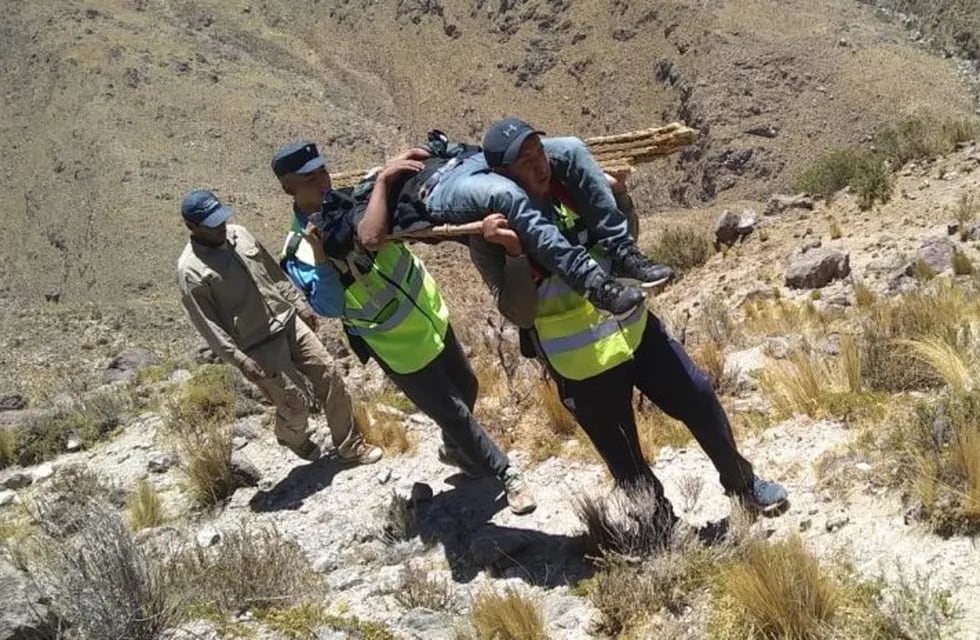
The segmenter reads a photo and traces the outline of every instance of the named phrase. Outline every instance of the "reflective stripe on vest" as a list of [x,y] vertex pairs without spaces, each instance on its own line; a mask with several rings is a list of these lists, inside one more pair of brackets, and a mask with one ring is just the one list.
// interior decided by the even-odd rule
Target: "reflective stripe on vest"
[[[390,242],[374,255],[369,270],[364,264],[360,269],[353,259],[341,260],[331,259],[332,266],[351,274],[344,292],[345,304],[341,319],[349,334],[362,338],[376,355],[395,373],[408,374],[422,369],[443,351],[449,313],[433,280],[417,257],[402,244]],[[295,252],[295,258],[307,264],[312,264],[312,249],[304,238]]]
[[[589,301],[569,287],[561,277],[551,276],[538,285],[538,309],[535,326],[541,348],[550,365],[559,375],[572,380],[581,380],[592,377],[630,360],[642,337],[648,315],[645,305],[641,305],[625,318],[619,319],[599,311]],[[575,229],[576,214],[563,204],[559,211],[559,222],[572,242],[583,244],[582,234]],[[603,268],[608,269],[609,262],[597,247],[590,252]]]

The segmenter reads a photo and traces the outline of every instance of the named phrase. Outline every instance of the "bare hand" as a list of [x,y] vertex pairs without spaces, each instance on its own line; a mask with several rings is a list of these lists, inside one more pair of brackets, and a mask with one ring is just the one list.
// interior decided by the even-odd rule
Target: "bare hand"
[[509,255],[516,258],[524,253],[522,244],[520,239],[516,232],[509,228],[506,217],[503,214],[495,213],[483,218],[482,229],[484,239],[493,244],[501,245]]
[[402,160],[410,160],[423,161],[429,159],[432,155],[425,149],[415,147],[417,148],[411,148],[399,154],[393,158],[391,162]]
[[611,188],[614,193],[624,193],[627,191],[627,187],[626,183],[629,177],[632,173],[632,167],[628,167],[604,173]]
[[314,333],[317,331],[319,324],[318,316],[309,307],[304,309],[299,309],[298,312],[299,317]]
[[397,159],[388,163],[381,172],[378,177],[377,181],[389,181],[402,173],[406,172],[417,173],[423,169],[424,165],[421,161],[409,159]]
[[239,367],[246,378],[253,381],[265,378],[266,374],[263,368],[253,359],[246,356]]

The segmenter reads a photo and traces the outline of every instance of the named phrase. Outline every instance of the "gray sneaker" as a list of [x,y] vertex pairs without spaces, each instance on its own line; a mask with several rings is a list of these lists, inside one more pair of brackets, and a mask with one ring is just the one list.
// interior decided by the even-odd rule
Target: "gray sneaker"
[[525,481],[521,473],[512,467],[508,467],[503,477],[504,488],[509,507],[512,513],[516,515],[522,515],[532,513],[536,508],[536,504],[534,496],[530,488]]
[[785,488],[779,483],[756,478],[753,483],[752,489],[741,493],[737,495],[745,507],[750,510],[765,516],[774,516],[785,512],[789,505],[788,494]]

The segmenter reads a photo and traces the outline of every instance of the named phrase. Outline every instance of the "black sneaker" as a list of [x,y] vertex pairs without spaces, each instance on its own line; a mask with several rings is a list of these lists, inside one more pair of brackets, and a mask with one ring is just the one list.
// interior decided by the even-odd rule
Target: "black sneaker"
[[637,282],[639,286],[644,288],[653,287],[666,283],[674,277],[674,270],[668,266],[654,263],[641,253],[634,245],[627,252],[625,256],[615,262],[613,266],[613,275],[622,278]]
[[588,299],[596,307],[610,312],[618,317],[626,316],[645,301],[645,295],[638,288],[625,286],[614,279],[609,278],[604,280],[596,287],[588,291]]

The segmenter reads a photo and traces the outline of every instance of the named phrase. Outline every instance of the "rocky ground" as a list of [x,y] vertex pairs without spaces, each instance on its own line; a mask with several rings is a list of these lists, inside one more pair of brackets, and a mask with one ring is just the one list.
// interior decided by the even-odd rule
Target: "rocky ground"
[[[330,460],[305,465],[274,444],[261,409],[252,402],[234,427],[236,451],[254,464],[262,478],[257,487],[239,489],[225,506],[212,514],[194,510],[182,480],[180,462],[163,430],[166,412],[158,408],[127,419],[120,434],[101,446],[64,455],[45,465],[0,471],[0,515],[13,515],[62,468],[81,463],[128,492],[144,477],[159,490],[171,521],[143,536],[170,544],[214,545],[243,523],[272,526],[299,544],[328,587],[327,607],[386,625],[399,638],[452,638],[477,593],[487,585],[521,585],[540,603],[550,636],[556,638],[593,638],[598,612],[573,586],[596,570],[582,555],[582,525],[574,514],[574,495],[606,495],[609,485],[602,469],[587,456],[565,455],[534,464],[516,438],[513,455],[525,466],[540,507],[530,516],[517,517],[507,511],[495,482],[466,480],[435,460],[436,427],[419,413],[400,418],[418,447],[410,454],[390,455],[374,466],[345,468]],[[767,297],[810,303],[825,311],[852,307],[858,282],[885,298],[920,286],[907,267],[918,257],[933,264],[940,277],[952,278],[949,262],[953,246],[973,260],[980,259],[977,241],[947,233],[964,196],[980,193],[980,147],[969,145],[947,157],[906,167],[898,175],[893,201],[863,213],[846,192],[829,204],[804,198],[727,204],[752,231],[739,243],[717,254],[650,302],[695,349],[703,335],[703,316],[711,298],[735,310],[746,298]],[[754,524],[760,534],[777,540],[797,531],[815,554],[830,561],[845,556],[866,576],[929,575],[935,587],[948,590],[962,612],[957,624],[946,629],[948,637],[973,638],[980,627],[980,582],[974,569],[980,559],[974,539],[962,537],[939,538],[909,516],[906,497],[880,483],[874,453],[853,446],[862,431],[846,421],[821,421],[798,417],[759,430],[740,427],[743,450],[763,475],[786,483],[793,503],[786,515]],[[694,445],[660,448],[653,465],[686,521],[697,526],[726,516],[730,508],[705,457]],[[725,348],[726,366],[745,380],[725,402],[736,414],[769,406],[753,380],[781,360],[806,331],[771,336],[743,335]],[[421,566],[450,585],[455,597],[447,610],[405,609],[395,597],[410,566]],[[413,501],[415,528],[408,541],[386,542],[384,531],[393,494]],[[645,218],[644,233],[653,238],[666,224],[711,225],[722,206],[700,212]],[[379,384],[378,371],[352,366],[348,357],[343,363],[360,398]],[[134,357],[119,359],[100,382],[133,376],[120,370],[146,367],[150,361]],[[162,382],[140,383],[166,395],[188,377],[176,363]],[[479,352],[480,320],[461,323],[469,347]],[[805,257],[827,250],[841,252],[829,270]],[[785,280],[796,270],[808,284],[802,290],[788,287]],[[0,412],[0,420],[14,424],[27,410]],[[828,467],[817,462],[845,450],[843,461]],[[466,317],[466,303],[486,304],[479,296],[458,296]],[[213,624],[203,621],[191,628],[211,638]],[[690,478],[703,479],[703,490],[692,500]],[[323,630],[319,637],[343,637],[343,632]],[[699,634],[696,616],[690,622],[691,638]],[[460,282],[447,286],[450,301]],[[833,345],[833,335],[817,344]],[[441,261],[432,260],[438,278]]]

